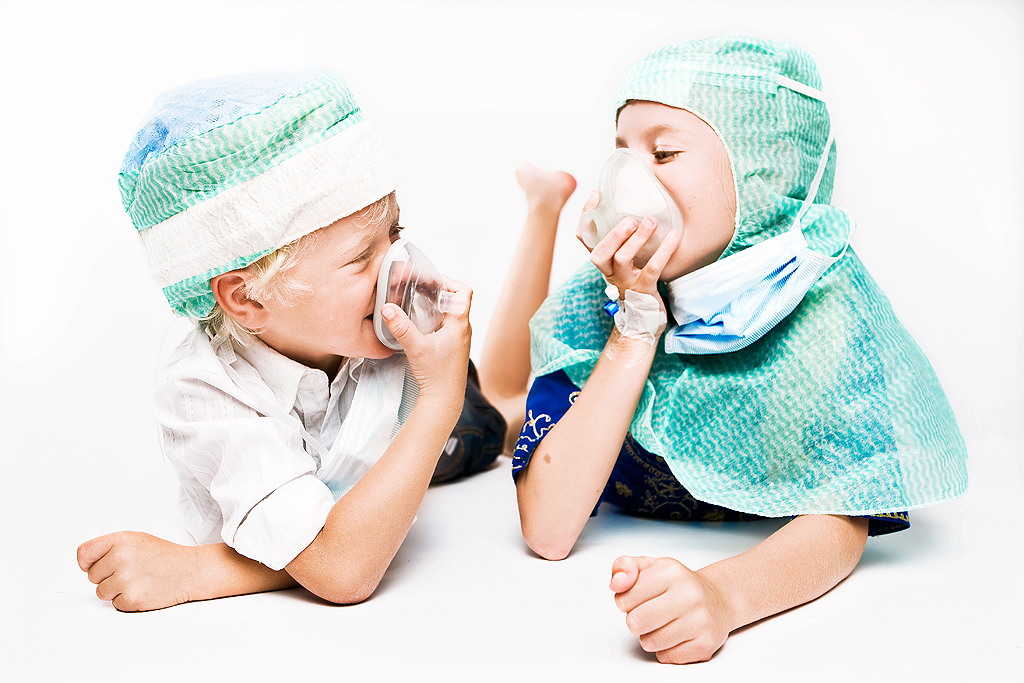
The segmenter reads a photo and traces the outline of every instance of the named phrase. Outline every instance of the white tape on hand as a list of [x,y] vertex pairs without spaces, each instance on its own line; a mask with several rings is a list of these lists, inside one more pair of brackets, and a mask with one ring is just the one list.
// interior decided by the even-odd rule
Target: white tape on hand
[[614,313],[613,317],[616,327],[621,335],[625,337],[641,340],[653,346],[657,341],[656,335],[659,328],[667,322],[667,315],[662,309],[657,299],[650,295],[626,289],[623,299],[618,301],[618,311]]

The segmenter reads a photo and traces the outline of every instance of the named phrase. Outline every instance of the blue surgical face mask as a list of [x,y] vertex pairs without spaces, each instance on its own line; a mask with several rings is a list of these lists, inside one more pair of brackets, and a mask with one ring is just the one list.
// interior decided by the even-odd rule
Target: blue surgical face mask
[[[810,250],[801,230],[801,221],[814,200],[834,142],[832,126],[812,184],[790,230],[668,283],[667,304],[678,324],[666,332],[665,349],[668,353],[691,354],[725,353],[741,349],[758,340],[793,311],[826,270],[845,254],[846,246],[837,256],[826,256]],[[820,91],[780,76],[779,84],[813,98],[825,101]]]

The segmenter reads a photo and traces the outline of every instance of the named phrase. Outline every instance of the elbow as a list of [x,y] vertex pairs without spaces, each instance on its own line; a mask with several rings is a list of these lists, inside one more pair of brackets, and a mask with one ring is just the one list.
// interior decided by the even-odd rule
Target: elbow
[[543,559],[551,561],[558,561],[566,558],[573,547],[562,544],[545,544],[541,542],[527,540],[527,544],[533,552]]
[[304,588],[321,599],[337,605],[351,605],[360,603],[370,598],[378,586],[383,576],[383,571],[377,571],[373,568],[338,567],[336,571],[326,573],[301,576],[292,575]]
[[320,535],[285,567],[289,575],[305,589],[319,598],[333,604],[348,605],[360,603],[371,597],[382,579],[393,556],[383,554],[373,547],[365,547],[345,539],[340,540],[324,535],[322,530]]
[[362,591],[334,592],[328,594],[317,596],[331,604],[342,606],[358,604],[368,599],[372,594],[372,590],[363,592]]
[[525,542],[531,550],[543,559],[554,561],[565,559],[571,551],[577,538],[577,534],[568,534],[557,529],[536,528],[536,525],[529,525],[524,521],[521,528]]
[[831,525],[831,543],[834,550],[834,559],[837,571],[840,576],[840,580],[849,575],[860,561],[866,545],[869,523],[867,518],[861,517],[837,516],[826,515],[820,518]]
[[868,519],[862,517],[856,518],[846,517],[846,521],[845,565],[846,575],[850,574],[859,562],[865,549],[868,536],[869,524]]
[[517,492],[522,536],[528,547],[541,558],[554,561],[565,559],[573,548],[586,520],[579,524],[573,524],[571,520],[572,515],[559,510],[553,510],[548,506],[537,505],[535,498],[530,495],[524,481],[520,479],[517,483]]
[[315,595],[328,602],[338,605],[351,605],[360,603],[368,599],[374,592],[379,584],[379,578],[374,580],[352,581],[337,581],[325,586],[319,586],[315,589],[310,589]]

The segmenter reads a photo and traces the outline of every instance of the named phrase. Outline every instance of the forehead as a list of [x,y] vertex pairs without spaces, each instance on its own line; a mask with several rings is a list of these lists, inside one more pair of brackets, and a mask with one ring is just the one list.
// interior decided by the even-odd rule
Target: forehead
[[617,138],[624,141],[630,137],[648,137],[660,135],[667,135],[690,140],[705,140],[718,137],[713,128],[696,114],[686,110],[658,103],[646,101],[630,101],[620,110],[617,122]]
[[329,245],[332,251],[344,253],[357,252],[365,248],[372,239],[382,231],[388,231],[398,223],[400,209],[393,193],[378,201],[323,228],[316,231],[310,235],[317,245]]
[[375,226],[384,225],[390,227],[397,223],[400,211],[394,191],[388,195],[341,220],[350,220],[353,226],[371,225]]

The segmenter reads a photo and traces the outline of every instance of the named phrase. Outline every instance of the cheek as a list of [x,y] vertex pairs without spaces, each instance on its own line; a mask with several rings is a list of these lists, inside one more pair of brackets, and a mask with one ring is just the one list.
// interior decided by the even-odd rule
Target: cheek
[[723,186],[721,175],[708,173],[702,176],[686,179],[686,189],[680,192],[669,191],[680,207],[684,220],[684,234],[682,243],[670,260],[662,274],[661,280],[671,280],[714,262],[730,242],[734,231],[734,217],[735,207],[734,194],[731,184],[731,175],[727,175],[726,180],[730,185]]
[[721,157],[710,161],[702,167],[704,171],[686,180],[689,191],[682,194],[681,208],[684,214],[684,219],[691,218],[693,222],[699,224],[699,229],[702,234],[702,241],[712,248],[718,245],[723,249],[731,239],[735,229],[736,195],[728,160],[723,153]]
[[656,175],[680,209],[685,220],[690,215],[700,215],[706,213],[712,202],[718,200],[708,195],[711,185],[709,175],[706,170],[702,172],[698,163],[684,163],[668,164]]
[[692,183],[680,169],[681,167],[672,168],[671,164],[663,167],[654,167],[652,170],[655,176],[682,212],[684,221],[687,217],[687,213],[691,211],[695,196]]
[[735,185],[731,165],[723,148],[718,157],[716,165],[716,176],[718,191],[721,198],[721,204],[729,215],[730,221],[734,223],[737,202]]
[[368,271],[355,278],[350,278],[338,283],[333,295],[336,306],[352,319],[363,318],[372,314],[375,306],[376,288],[376,273],[371,275]]

